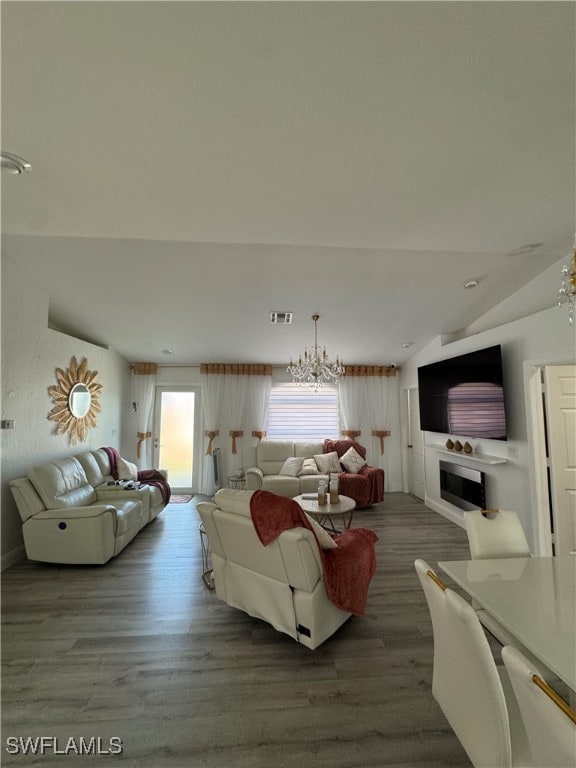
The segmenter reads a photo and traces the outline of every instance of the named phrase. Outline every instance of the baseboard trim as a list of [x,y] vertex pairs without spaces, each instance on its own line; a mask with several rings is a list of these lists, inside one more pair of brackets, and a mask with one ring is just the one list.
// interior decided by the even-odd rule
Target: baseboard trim
[[465,524],[463,515],[454,509],[451,509],[445,505],[434,500],[427,496],[425,500],[426,505],[460,527],[465,528]]
[[21,560],[25,559],[26,555],[24,545],[21,545],[17,547],[4,554],[0,558],[0,571],[3,571],[10,567]]

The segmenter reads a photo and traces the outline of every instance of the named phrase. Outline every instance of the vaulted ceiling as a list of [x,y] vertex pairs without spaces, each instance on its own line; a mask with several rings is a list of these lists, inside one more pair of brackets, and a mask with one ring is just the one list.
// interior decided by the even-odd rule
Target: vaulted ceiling
[[[168,362],[161,349],[172,349],[171,362],[232,361],[283,362],[313,339],[312,313],[320,313],[319,340],[350,362],[399,363],[441,333],[462,333],[483,314],[571,252],[575,213],[575,4],[560,2],[11,2],[2,2],[2,148],[30,160],[32,173],[2,178],[3,256],[17,262],[50,297],[50,323],[114,348],[128,359]],[[520,313],[552,307],[555,295],[533,296]],[[295,313],[291,326],[271,326],[268,320],[271,309]],[[460,287],[468,277],[481,281],[474,291]]]

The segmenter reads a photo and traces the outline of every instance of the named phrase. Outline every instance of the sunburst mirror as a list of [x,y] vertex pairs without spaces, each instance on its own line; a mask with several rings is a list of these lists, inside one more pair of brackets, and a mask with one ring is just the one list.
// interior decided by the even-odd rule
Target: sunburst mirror
[[100,400],[100,393],[103,387],[95,381],[98,375],[98,371],[89,371],[86,357],[80,362],[73,356],[67,369],[56,368],[55,373],[59,385],[48,387],[48,392],[53,401],[54,405],[47,418],[57,423],[54,434],[68,434],[68,441],[72,444],[86,441],[89,429],[97,425],[96,415],[101,411]]

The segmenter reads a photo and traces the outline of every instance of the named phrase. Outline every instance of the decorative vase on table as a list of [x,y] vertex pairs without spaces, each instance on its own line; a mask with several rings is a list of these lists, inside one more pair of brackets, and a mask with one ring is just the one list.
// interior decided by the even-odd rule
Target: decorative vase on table
[[339,502],[339,486],[338,475],[331,476],[329,488],[330,502],[331,504],[335,504]]

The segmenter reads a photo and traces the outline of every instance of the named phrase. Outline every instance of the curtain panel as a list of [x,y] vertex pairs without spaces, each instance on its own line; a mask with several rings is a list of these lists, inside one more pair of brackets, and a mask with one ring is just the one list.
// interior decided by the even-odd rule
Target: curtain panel
[[269,397],[272,380],[272,366],[263,364],[203,363],[201,367],[201,380],[203,394],[206,453],[203,457],[201,493],[214,494],[213,462],[210,454],[215,446],[219,446],[222,477],[225,478],[248,466],[252,448],[265,434]]
[[352,436],[367,449],[367,459],[369,464],[383,468],[385,472],[386,491],[401,490],[401,459],[399,393],[397,373],[399,369],[395,366],[383,366],[347,365],[345,375],[339,383],[341,423],[343,435]]
[[138,470],[150,469],[153,463],[152,432],[152,425],[155,387],[157,372],[157,364],[144,362],[132,363],[132,380],[133,400],[136,404],[137,422],[137,436],[136,451]]

